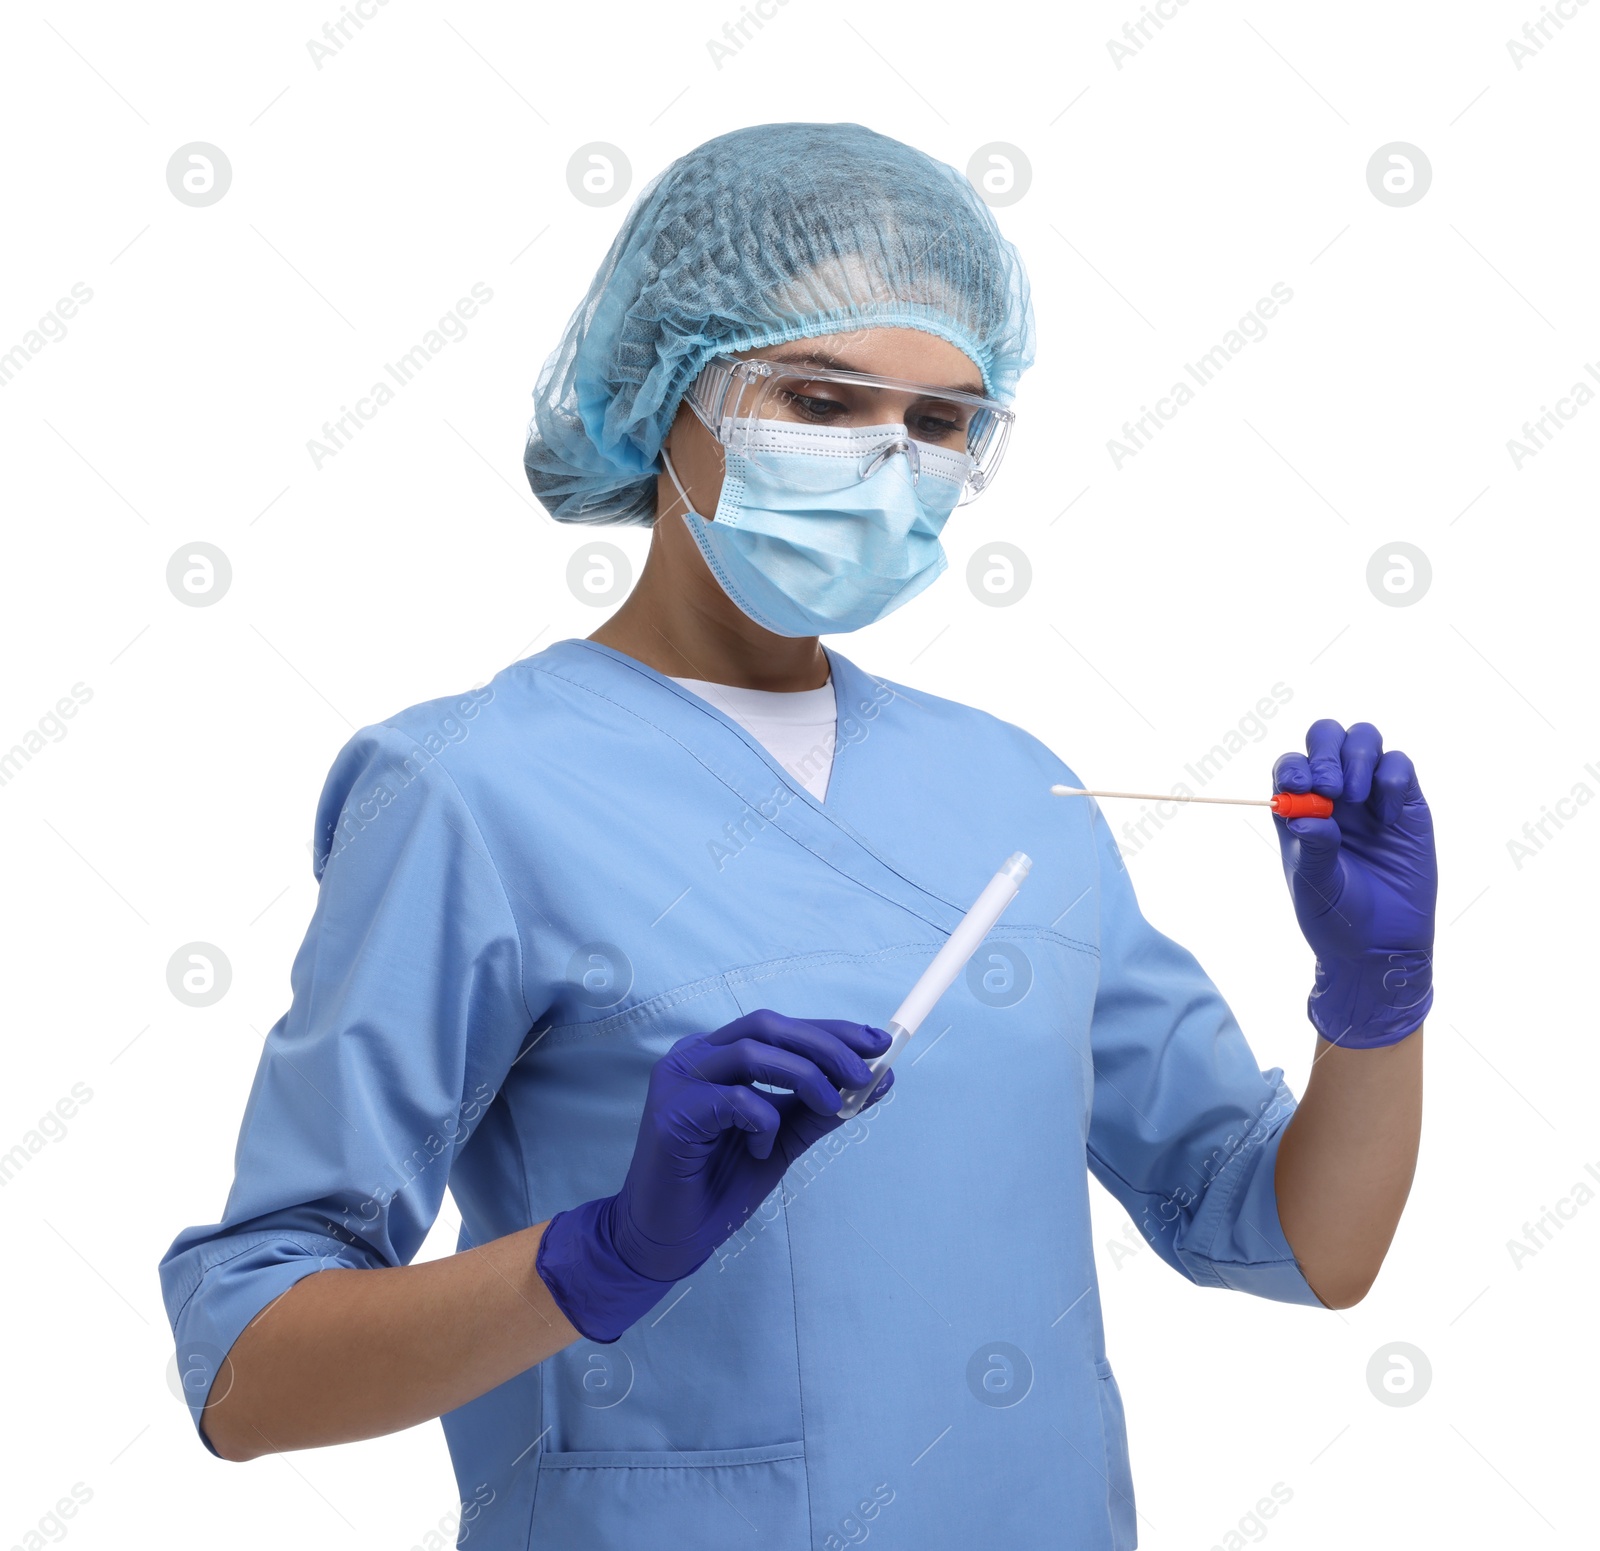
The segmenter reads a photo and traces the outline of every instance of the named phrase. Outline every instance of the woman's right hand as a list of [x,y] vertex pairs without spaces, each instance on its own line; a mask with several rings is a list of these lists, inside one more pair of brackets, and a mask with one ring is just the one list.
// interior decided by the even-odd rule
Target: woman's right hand
[[[628,1174],[620,1193],[556,1215],[541,1240],[537,1270],[571,1323],[593,1340],[613,1340],[663,1296],[671,1284],[694,1271],[743,1224],[777,1184],[790,1164],[839,1125],[843,1093],[871,1080],[866,1061],[886,1051],[891,1039],[883,1030],[843,1020],[803,1020],[760,1009],[713,1032],[679,1040],[652,1069],[646,1104]],[[894,1073],[885,1072],[869,1102],[889,1091]],[[755,1082],[792,1091],[774,1094],[756,1090]]]
[[[633,1160],[613,1213],[614,1243],[623,1257],[640,1275],[673,1282],[695,1270],[743,1223],[774,1188],[790,1164],[841,1123],[842,1089],[855,1089],[872,1080],[866,1061],[888,1049],[889,1034],[869,1026],[836,1020],[803,1020],[760,1009],[711,1033],[680,1039],[654,1067]],[[793,1091],[769,1095],[749,1085],[756,1082]],[[892,1072],[877,1087],[875,1099],[891,1086]]]

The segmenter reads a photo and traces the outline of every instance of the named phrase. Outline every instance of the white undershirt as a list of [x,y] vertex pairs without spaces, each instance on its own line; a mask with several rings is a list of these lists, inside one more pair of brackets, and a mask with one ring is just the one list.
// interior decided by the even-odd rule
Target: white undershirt
[[837,712],[833,681],[815,690],[792,692],[761,691],[675,676],[674,681],[709,702],[745,728],[792,775],[821,803],[829,783],[836,740]]

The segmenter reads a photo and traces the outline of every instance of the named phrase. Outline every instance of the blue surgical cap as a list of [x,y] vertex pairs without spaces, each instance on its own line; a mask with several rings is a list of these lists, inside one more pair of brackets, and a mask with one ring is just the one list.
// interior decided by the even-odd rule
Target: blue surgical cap
[[786,123],[744,128],[712,139],[673,162],[642,190],[538,381],[524,464],[532,490],[555,519],[582,523],[651,523],[660,448],[683,395],[710,356],[864,327],[912,327],[940,336],[971,357],[990,395],[1008,403],[1035,350],[1028,282],[1020,258],[965,175],[924,153],[857,124]]

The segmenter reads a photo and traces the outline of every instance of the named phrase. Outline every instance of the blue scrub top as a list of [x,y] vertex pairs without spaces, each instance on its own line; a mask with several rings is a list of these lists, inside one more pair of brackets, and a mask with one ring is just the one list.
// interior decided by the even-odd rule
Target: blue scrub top
[[1159,1256],[1192,1282],[1317,1306],[1280,1228],[1273,1180],[1278,1144],[1295,1102],[1276,1068],[1263,1074],[1226,1003],[1192,955],[1147,924],[1098,805],[1049,795],[1078,776],[1032,736],[983,712],[871,676],[829,650],[839,712],[837,756],[822,804],[726,714],[642,664],[597,643],[569,639],[505,669],[479,691],[421,704],[354,734],[333,763],[316,815],[317,908],[292,968],[292,1006],[270,1033],[248,1102],[223,1221],[180,1233],[160,1266],[196,1422],[217,1362],[257,1312],[309,1272],[409,1263],[451,1187],[469,1248],[621,1187],[654,1062],[677,1040],[761,1009],[882,1024],[1002,860],[1020,848],[1035,862],[1023,890],[901,1062],[889,1098],[816,1145],[743,1229],[614,1345],[580,1342],[443,1418],[460,1488],[463,1539],[478,1549],[831,1551],[869,1536],[883,1549],[982,1545],[1122,1551],[1137,1544],[1122,1404],[1105,1349],[1091,1238],[1088,1174],[1120,1200]]

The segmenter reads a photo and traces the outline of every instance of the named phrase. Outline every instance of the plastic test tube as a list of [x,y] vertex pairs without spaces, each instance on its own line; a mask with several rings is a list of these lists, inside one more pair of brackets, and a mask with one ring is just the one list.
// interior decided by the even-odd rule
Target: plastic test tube
[[883,1072],[889,1068],[945,991],[949,988],[1015,895],[1031,868],[1031,858],[1017,851],[1003,864],[950,935],[888,1023],[886,1030],[891,1036],[891,1044],[884,1053],[869,1063],[870,1079],[862,1088],[844,1091],[844,1105],[837,1113],[842,1118],[851,1118],[861,1111]]

